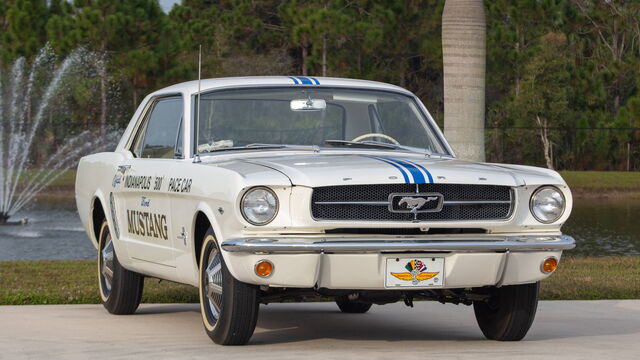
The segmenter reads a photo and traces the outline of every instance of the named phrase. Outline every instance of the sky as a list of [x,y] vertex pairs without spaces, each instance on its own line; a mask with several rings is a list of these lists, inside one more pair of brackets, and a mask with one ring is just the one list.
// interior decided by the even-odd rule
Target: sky
[[174,4],[180,3],[180,0],[159,0],[159,2],[164,12],[167,13],[170,11]]

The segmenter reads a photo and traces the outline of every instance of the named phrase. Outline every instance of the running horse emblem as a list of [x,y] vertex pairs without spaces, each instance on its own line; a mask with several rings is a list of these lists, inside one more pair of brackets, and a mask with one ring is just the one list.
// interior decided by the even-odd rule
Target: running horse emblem
[[438,200],[438,196],[430,196],[425,198],[419,197],[404,197],[399,200],[398,206],[405,204],[407,209],[409,209],[411,213],[417,213],[419,209],[423,207],[427,203],[431,201]]

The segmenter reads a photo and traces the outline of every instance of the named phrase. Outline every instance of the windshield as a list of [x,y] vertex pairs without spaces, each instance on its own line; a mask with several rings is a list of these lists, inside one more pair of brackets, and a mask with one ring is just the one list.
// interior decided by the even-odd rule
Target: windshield
[[203,153],[241,148],[263,149],[270,145],[310,145],[339,147],[357,145],[357,147],[398,148],[410,147],[433,153],[447,154],[446,150],[430,126],[412,97],[383,91],[321,88],[288,88],[260,88],[218,91],[201,95],[197,153]]

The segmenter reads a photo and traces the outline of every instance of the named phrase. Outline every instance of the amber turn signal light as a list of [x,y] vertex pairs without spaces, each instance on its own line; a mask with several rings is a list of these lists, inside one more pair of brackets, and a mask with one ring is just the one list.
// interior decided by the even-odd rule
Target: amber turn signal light
[[553,272],[557,269],[558,263],[558,259],[554,257],[549,257],[544,260],[541,265],[541,271],[545,274],[549,274]]
[[255,272],[258,276],[263,277],[265,278],[270,276],[273,272],[274,266],[270,261],[266,260],[261,260],[255,264]]

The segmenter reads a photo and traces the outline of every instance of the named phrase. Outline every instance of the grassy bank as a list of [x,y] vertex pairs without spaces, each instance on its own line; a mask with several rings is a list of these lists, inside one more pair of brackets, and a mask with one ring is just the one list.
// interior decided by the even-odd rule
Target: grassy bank
[[[13,304],[74,304],[99,303],[100,299],[97,289],[97,265],[95,261],[13,261],[9,262],[0,262],[0,305]],[[160,282],[156,279],[146,278],[144,287],[143,302],[152,303],[193,302],[197,301],[197,292],[194,287],[168,282]]]
[[640,257],[589,257],[563,258],[557,271],[548,279],[542,282],[542,288],[541,297],[546,300],[593,300],[616,299],[640,299]]
[[[51,172],[50,176],[58,176],[50,185],[50,187],[55,188],[66,188],[75,186],[76,169],[72,169],[70,170],[55,170]],[[19,184],[23,185],[28,183],[31,179],[39,173],[40,169],[25,169],[21,176]]]
[[630,195],[636,197],[640,197],[640,172],[620,172],[588,171],[561,171],[560,173],[563,177],[576,196],[581,197],[626,197]]
[[[0,305],[15,304],[61,304],[100,303],[97,291],[95,261],[20,261],[18,262],[0,262]],[[559,269],[551,278],[543,282],[541,297],[547,300],[584,300],[607,299],[640,299],[640,257],[608,257],[604,258],[571,258],[563,260]],[[193,287],[152,279],[146,279],[143,302],[151,303],[197,302],[197,292]]]

